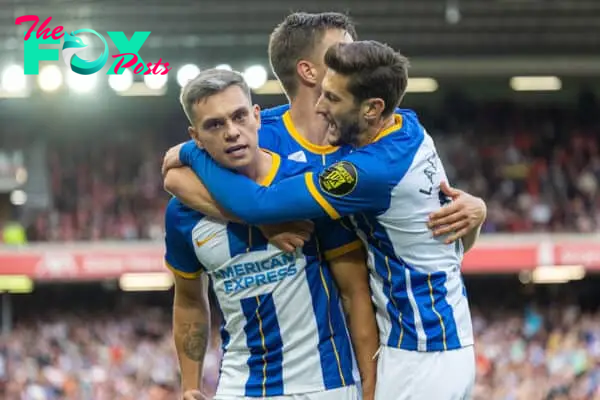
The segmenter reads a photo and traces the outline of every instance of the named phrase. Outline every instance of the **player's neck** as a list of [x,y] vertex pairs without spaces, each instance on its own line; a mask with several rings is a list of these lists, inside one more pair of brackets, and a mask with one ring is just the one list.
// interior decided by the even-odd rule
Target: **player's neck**
[[290,117],[298,133],[309,142],[316,145],[328,145],[327,138],[327,133],[328,125],[325,119],[317,114],[315,106],[319,96],[312,89],[304,87],[300,87],[297,94],[290,103]]
[[362,147],[372,143],[379,133],[389,128],[395,124],[395,118],[392,114],[391,116],[380,120],[375,123],[368,128],[364,133],[360,135],[358,147]]
[[255,157],[254,162],[244,167],[239,169],[238,172],[258,183],[262,183],[271,171],[273,160],[271,154],[260,149],[257,149],[257,153]]

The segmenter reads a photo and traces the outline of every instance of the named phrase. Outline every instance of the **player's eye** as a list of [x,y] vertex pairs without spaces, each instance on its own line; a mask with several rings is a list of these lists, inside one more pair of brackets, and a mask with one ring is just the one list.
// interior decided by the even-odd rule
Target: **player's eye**
[[324,95],[324,96],[327,100],[332,102],[336,102],[338,101],[337,97],[333,95],[333,94],[329,92],[325,92]]
[[222,121],[212,121],[205,124],[205,129],[210,130],[215,130],[219,129],[224,125]]
[[238,112],[240,113],[236,113],[233,117],[233,121],[235,122],[242,123],[246,120],[247,114],[246,112]]

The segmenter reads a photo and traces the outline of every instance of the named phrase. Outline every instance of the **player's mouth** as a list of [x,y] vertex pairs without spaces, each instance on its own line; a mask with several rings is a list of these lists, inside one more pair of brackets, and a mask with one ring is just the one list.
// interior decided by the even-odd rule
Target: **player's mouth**
[[337,131],[337,125],[333,122],[329,122],[328,126],[328,130],[331,134],[332,133]]
[[247,148],[248,150],[248,145],[237,145],[226,148],[225,153],[231,155],[235,157],[243,156],[246,150]]
[[328,131],[332,132],[336,130],[337,129],[337,125],[331,115],[327,114],[322,114],[328,124]]
[[337,132],[338,130],[338,126],[334,119],[330,117],[327,117],[328,127],[328,133],[332,134]]

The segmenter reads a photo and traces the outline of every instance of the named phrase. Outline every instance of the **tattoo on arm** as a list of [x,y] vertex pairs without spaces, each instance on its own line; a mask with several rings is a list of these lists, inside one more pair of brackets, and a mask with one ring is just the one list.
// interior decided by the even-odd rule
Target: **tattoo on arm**
[[202,361],[205,355],[208,341],[208,333],[209,331],[208,324],[204,323],[194,323],[192,324],[184,324],[183,349],[185,354],[190,360],[198,362]]

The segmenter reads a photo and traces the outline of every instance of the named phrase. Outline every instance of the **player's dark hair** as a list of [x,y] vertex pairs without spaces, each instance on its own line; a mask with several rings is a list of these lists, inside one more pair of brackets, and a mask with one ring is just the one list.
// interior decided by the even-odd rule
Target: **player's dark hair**
[[246,82],[243,77],[239,72],[217,69],[207,69],[199,73],[195,78],[191,80],[182,88],[180,96],[180,102],[190,123],[194,124],[194,117],[193,106],[203,100],[221,92],[232,86],[239,86],[251,101],[251,92]]
[[385,44],[374,41],[358,41],[351,43],[342,43],[334,45],[326,52],[325,61],[327,67],[340,74],[349,77],[348,90],[355,98],[357,104],[369,98],[380,98],[384,100],[385,106],[382,116],[390,116],[401,101],[406,91],[408,79],[408,71],[409,64],[408,59]]
[[296,66],[300,60],[309,56],[317,43],[321,40],[328,30],[337,29],[347,31],[352,38],[356,40],[356,31],[353,23],[349,17],[341,13],[329,12],[314,14],[302,12],[297,12],[287,16],[284,21],[275,28],[270,37],[269,46],[269,57],[272,70],[279,80],[288,97],[294,97],[298,88],[298,81],[296,75]]

